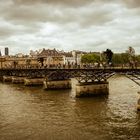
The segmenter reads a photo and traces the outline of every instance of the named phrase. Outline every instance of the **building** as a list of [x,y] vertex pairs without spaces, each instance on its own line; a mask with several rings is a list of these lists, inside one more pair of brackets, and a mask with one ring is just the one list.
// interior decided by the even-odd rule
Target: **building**
[[62,54],[63,56],[65,66],[66,65],[74,65],[75,63],[75,59],[72,54],[71,52],[67,53],[66,52]]
[[5,49],[5,56],[9,56],[9,48],[7,46]]
[[75,60],[75,64],[77,65],[81,65],[81,58],[83,54],[86,54],[86,52],[75,50],[72,51],[72,56],[73,56]]
[[40,51],[36,50],[37,51],[30,50],[29,56],[32,57],[37,57],[38,54],[42,52],[39,50]]
[[14,56],[21,58],[25,56],[24,55],[23,53],[19,53]]
[[9,48],[7,46],[5,49],[5,56],[8,56],[9,54]]
[[54,66],[63,65],[64,64],[63,55],[56,50],[57,49],[51,49],[53,50],[49,49],[44,49],[38,54],[37,58],[38,56],[38,59],[43,59],[43,65],[46,66]]
[[30,57],[20,57],[14,56],[12,57],[5,57],[5,59],[3,61],[3,68],[14,68],[15,66],[16,63],[16,67],[19,68],[37,68],[38,66],[38,62],[36,58]]

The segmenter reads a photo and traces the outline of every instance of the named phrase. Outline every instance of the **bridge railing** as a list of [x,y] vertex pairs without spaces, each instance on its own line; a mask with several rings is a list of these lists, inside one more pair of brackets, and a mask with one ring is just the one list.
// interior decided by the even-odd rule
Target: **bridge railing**
[[4,66],[0,68],[1,69],[136,69],[140,67],[132,67],[129,65],[111,65],[113,64],[109,65],[106,64],[102,65],[91,65],[87,64],[77,65],[72,65],[58,64],[41,66],[36,64],[34,65],[26,65],[16,64],[18,65]]
[[37,66],[31,67],[23,67],[19,66],[17,67],[4,67],[0,68],[1,69],[6,69],[4,70],[9,69],[140,69],[140,67],[133,68],[129,67],[108,67],[110,66],[104,67],[79,67],[81,66],[75,67],[41,67]]

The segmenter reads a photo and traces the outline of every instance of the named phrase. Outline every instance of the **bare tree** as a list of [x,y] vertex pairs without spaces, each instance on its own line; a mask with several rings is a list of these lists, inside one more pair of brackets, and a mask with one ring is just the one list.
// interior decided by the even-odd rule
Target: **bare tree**
[[135,55],[135,51],[133,47],[129,46],[127,52],[129,55],[129,61],[130,67],[134,68],[136,64]]

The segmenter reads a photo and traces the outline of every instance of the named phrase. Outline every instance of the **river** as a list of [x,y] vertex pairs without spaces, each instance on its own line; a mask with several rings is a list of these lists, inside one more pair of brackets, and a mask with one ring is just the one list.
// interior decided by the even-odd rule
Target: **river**
[[72,90],[50,91],[45,91],[40,87],[26,87],[22,85],[18,85],[10,84],[0,83],[0,140],[115,140],[128,140],[126,139],[135,140],[140,140],[140,113],[137,112],[136,106],[138,98],[137,92],[140,91],[140,87],[125,77],[121,76],[115,76],[109,79],[110,94],[106,97],[80,98],[75,98],[74,95],[75,95],[74,84]]

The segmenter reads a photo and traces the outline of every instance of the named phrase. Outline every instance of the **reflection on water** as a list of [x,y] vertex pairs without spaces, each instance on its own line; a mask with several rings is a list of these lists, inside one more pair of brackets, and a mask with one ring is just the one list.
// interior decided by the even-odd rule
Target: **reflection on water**
[[120,139],[124,140],[127,139],[131,139],[136,140],[140,138],[140,114],[137,113],[136,109],[136,105],[138,98],[137,91],[140,89],[137,85],[125,77],[116,76],[110,79],[110,94],[106,97],[82,98],[78,98],[78,99],[74,97],[74,89],[70,90],[52,91],[45,91],[41,88],[35,87],[25,87],[21,85],[5,84],[0,83],[0,139],[3,140],[68,140],[101,140]]

